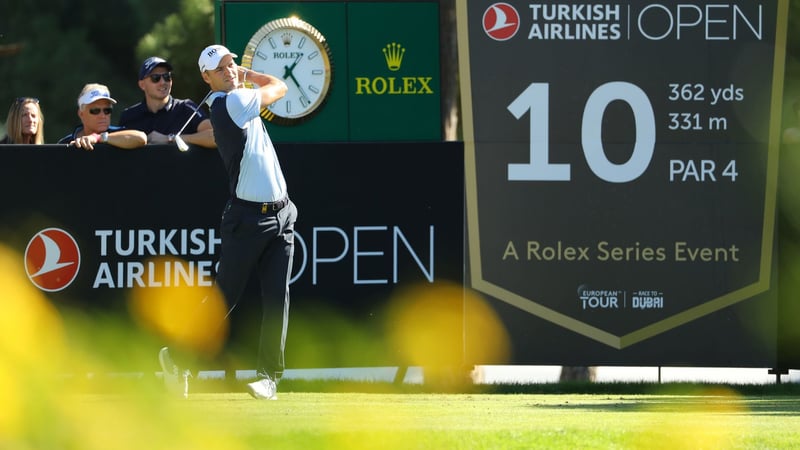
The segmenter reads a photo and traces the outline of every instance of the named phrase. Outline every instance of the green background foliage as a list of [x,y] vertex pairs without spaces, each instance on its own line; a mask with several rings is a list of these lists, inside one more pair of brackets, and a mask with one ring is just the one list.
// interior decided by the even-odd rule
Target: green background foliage
[[94,0],[28,0],[4,2],[0,16],[0,96],[0,122],[5,123],[8,105],[18,96],[32,96],[40,99],[45,119],[45,141],[51,143],[70,133],[79,122],[76,113],[76,97],[85,83],[98,82],[109,86],[113,97],[119,102],[112,117],[112,123],[117,123],[122,109],[141,100],[143,95],[137,85],[139,67],[145,58],[156,54],[172,62],[176,79],[173,89],[173,96],[199,101],[207,91],[207,87],[199,75],[196,62],[199,51],[214,40],[213,0],[111,0],[102,2]]

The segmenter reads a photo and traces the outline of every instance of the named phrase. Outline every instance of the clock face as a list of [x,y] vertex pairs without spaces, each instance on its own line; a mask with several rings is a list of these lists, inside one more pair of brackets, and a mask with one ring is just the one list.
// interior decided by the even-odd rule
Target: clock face
[[242,60],[242,66],[283,79],[289,88],[284,97],[263,109],[261,114],[264,119],[278,124],[291,125],[297,124],[309,119],[321,108],[328,96],[333,73],[329,48],[323,35],[311,25],[294,17],[273,20],[264,25],[253,35],[244,52]]

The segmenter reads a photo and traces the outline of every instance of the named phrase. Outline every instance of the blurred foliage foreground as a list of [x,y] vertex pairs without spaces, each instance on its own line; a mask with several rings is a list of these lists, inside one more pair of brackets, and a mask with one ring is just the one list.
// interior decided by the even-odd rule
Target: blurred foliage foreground
[[[59,448],[89,449],[108,448],[108,436],[126,437],[124,443],[115,443],[110,448],[147,448],[150,442],[177,444],[177,448],[248,448],[191,422],[187,424],[174,409],[174,400],[157,375],[157,351],[162,342],[168,342],[200,357],[214,359],[224,348],[228,334],[225,302],[214,287],[131,290],[127,303],[128,317],[123,314],[98,314],[56,306],[30,282],[19,262],[24,259],[19,253],[0,244],[0,283],[3,299],[3,312],[0,316],[0,396],[4,405],[0,409],[0,448],[24,449]],[[508,337],[499,320],[479,297],[466,294],[460,286],[446,283],[403,289],[390,299],[385,348],[392,348],[406,364],[430,367],[435,379],[445,381],[435,389],[464,390],[470,384],[467,377],[449,376],[448,370],[462,362],[460,331],[464,325],[463,307],[467,305],[474,314],[467,318],[469,325],[480,331],[481,341],[474,346],[483,359],[504,360],[508,354]],[[91,393],[120,396],[121,402],[87,401],[84,396]],[[301,348],[313,345],[300,342],[314,334],[292,329],[291,337]],[[192,382],[192,393],[211,389],[213,382]],[[124,372],[131,367],[139,367],[143,372]],[[224,390],[231,386],[215,385]]]

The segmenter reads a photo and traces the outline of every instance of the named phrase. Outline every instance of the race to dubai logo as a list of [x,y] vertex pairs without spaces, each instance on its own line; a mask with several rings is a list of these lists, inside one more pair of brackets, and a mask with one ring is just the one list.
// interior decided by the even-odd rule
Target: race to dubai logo
[[58,228],[47,228],[34,235],[27,245],[24,258],[27,275],[33,284],[43,291],[54,292],[62,290],[71,284],[77,276],[80,266],[80,251],[74,238],[67,232]]
[[507,3],[496,3],[489,6],[484,13],[483,18],[483,28],[487,35],[491,38],[498,41],[506,41],[515,35],[520,27],[520,17],[516,9],[511,5]]

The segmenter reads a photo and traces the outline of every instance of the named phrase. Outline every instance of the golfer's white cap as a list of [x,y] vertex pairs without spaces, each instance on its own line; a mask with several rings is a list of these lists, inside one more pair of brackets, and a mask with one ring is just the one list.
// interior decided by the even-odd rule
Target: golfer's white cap
[[239,56],[229,51],[225,46],[219,45],[210,45],[201,52],[198,62],[199,68],[201,72],[215,69],[219,66],[220,62],[225,55],[230,55],[234,58]]

